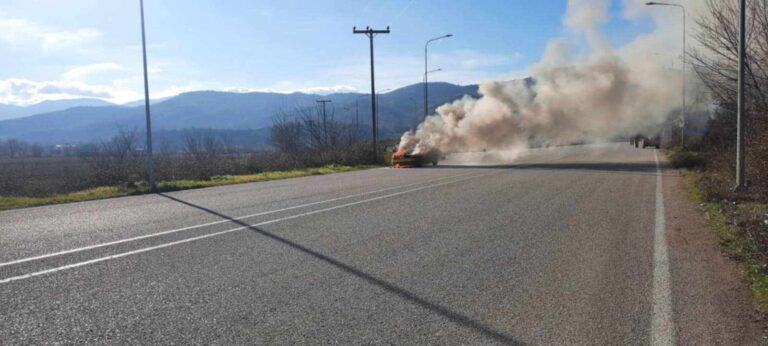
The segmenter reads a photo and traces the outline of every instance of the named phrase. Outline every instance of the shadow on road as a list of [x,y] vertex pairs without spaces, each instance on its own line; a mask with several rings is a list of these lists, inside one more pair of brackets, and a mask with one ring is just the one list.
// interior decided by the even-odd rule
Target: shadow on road
[[182,204],[201,210],[232,222],[268,238],[281,243],[331,265],[341,270],[366,281],[423,308],[447,318],[460,325],[470,329],[503,344],[514,345],[526,345],[521,342],[480,322],[438,304],[431,302],[408,291],[398,286],[378,278],[352,266],[285,238],[265,230],[250,225],[241,221],[202,206],[191,203],[164,193],[158,193],[158,195]]

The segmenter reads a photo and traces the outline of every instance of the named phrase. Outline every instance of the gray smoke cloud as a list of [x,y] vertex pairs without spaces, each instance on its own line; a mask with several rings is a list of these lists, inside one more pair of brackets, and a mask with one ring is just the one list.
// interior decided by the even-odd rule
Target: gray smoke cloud
[[[639,133],[656,134],[670,114],[680,106],[682,75],[654,58],[656,52],[667,52],[675,49],[675,37],[668,33],[679,28],[672,26],[658,25],[655,33],[638,36],[634,41],[614,49],[599,28],[607,19],[610,0],[570,0],[564,21],[565,27],[576,36],[584,39],[580,46],[580,53],[574,53],[574,45],[567,40],[557,39],[550,42],[541,61],[529,69],[533,80],[497,81],[481,83],[479,87],[480,98],[466,96],[454,102],[440,106],[435,115],[430,116],[413,131],[406,132],[401,138],[400,149],[416,153],[433,148],[446,152],[460,152],[484,150],[505,150],[528,147],[560,145],[583,141],[605,141],[621,136],[629,136]],[[624,6],[632,16],[640,16],[643,9],[628,3]]]

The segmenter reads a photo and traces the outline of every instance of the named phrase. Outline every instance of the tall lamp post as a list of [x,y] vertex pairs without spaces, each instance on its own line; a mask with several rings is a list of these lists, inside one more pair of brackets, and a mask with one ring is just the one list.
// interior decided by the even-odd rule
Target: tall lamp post
[[[426,80],[428,79],[428,75],[435,72],[439,72],[442,71],[442,68],[438,68],[436,69],[430,70],[425,72],[423,79]],[[426,118],[429,114],[428,109],[429,103],[428,103],[428,99],[424,99],[427,101],[425,104],[425,114],[423,119],[427,119]],[[426,94],[426,88],[425,90],[425,96]]]
[[428,62],[427,58],[428,48],[429,43],[445,38],[449,38],[453,36],[452,34],[448,34],[442,36],[431,39],[426,41],[424,51],[424,79],[423,77],[424,85],[424,114],[425,118],[429,115],[428,100],[428,80],[427,76],[429,71],[428,70]]
[[148,76],[145,32],[144,17],[144,11],[143,0],[140,0],[141,27],[142,39],[143,65],[144,88],[145,94],[145,107],[146,129],[146,145],[145,152],[148,180],[149,186],[152,191],[156,191],[156,184],[155,179],[152,146],[152,132],[151,127],[150,104],[148,85]]
[[680,8],[682,10],[683,18],[683,31],[682,66],[682,71],[683,77],[682,92],[683,96],[682,100],[681,127],[681,147],[685,148],[685,129],[686,121],[685,117],[686,111],[686,56],[685,58],[686,50],[686,10],[684,6],[679,4],[660,2],[647,2],[646,5],[651,6],[668,6]]

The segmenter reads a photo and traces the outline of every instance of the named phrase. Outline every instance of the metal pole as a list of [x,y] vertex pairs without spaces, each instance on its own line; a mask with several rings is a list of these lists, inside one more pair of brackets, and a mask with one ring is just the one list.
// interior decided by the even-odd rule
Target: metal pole
[[449,34],[431,39],[426,41],[424,51],[424,74],[423,78],[424,90],[424,115],[425,119],[429,114],[428,93],[428,62],[427,58],[428,54],[428,46],[431,42],[446,38],[449,38],[453,36],[452,34]]
[[739,52],[738,75],[737,123],[737,132],[736,175],[736,185],[734,189],[735,192],[741,192],[745,191],[747,187],[745,179],[745,164],[744,160],[745,152],[745,87],[745,71],[746,49],[746,0],[740,0],[739,38]]
[[146,166],[150,189],[154,192],[157,188],[155,180],[152,146],[152,132],[151,127],[150,104],[148,81],[146,45],[143,0],[140,0],[141,23],[142,39],[143,63],[144,88],[145,94],[145,106],[146,128],[146,146],[145,150]]
[[424,115],[425,119],[429,114],[428,101],[428,79],[427,75],[428,67],[427,53],[428,49],[428,45],[430,41],[427,41],[427,43],[425,43],[424,56],[424,73],[423,77],[424,87]]
[[682,99],[683,105],[682,104],[681,124],[682,122],[681,131],[681,148],[685,149],[685,137],[686,115],[686,12],[684,7],[680,6],[683,11],[683,44],[682,67]]

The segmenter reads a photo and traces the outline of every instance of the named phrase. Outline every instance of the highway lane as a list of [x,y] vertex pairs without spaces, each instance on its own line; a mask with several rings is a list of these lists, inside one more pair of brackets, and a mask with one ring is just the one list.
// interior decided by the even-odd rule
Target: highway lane
[[[222,220],[217,216],[191,209],[168,199],[156,195],[130,197],[11,211],[0,211],[0,227],[3,231],[0,247],[4,250],[0,255],[1,262],[100,243],[155,233],[162,230],[192,226]],[[368,172],[354,172],[338,175],[292,179],[253,184],[220,187],[213,189],[183,191],[171,194],[189,201],[216,205],[218,210],[231,215],[240,216],[286,208],[384,189],[390,189],[405,185],[419,184],[468,173],[455,170],[423,171],[407,174],[394,171],[384,177]]]
[[[379,169],[332,175],[28,209],[0,213],[0,251],[5,266],[0,267],[0,279],[20,278],[0,284],[0,338],[4,344],[59,343],[300,344],[650,344],[654,302],[654,237],[657,176],[653,150],[636,150],[623,143],[529,151],[513,165],[457,166],[407,170]],[[17,263],[12,261],[208,223],[202,227]],[[239,217],[287,208],[293,208],[243,219]],[[32,277],[23,276],[48,270],[52,272]]]

